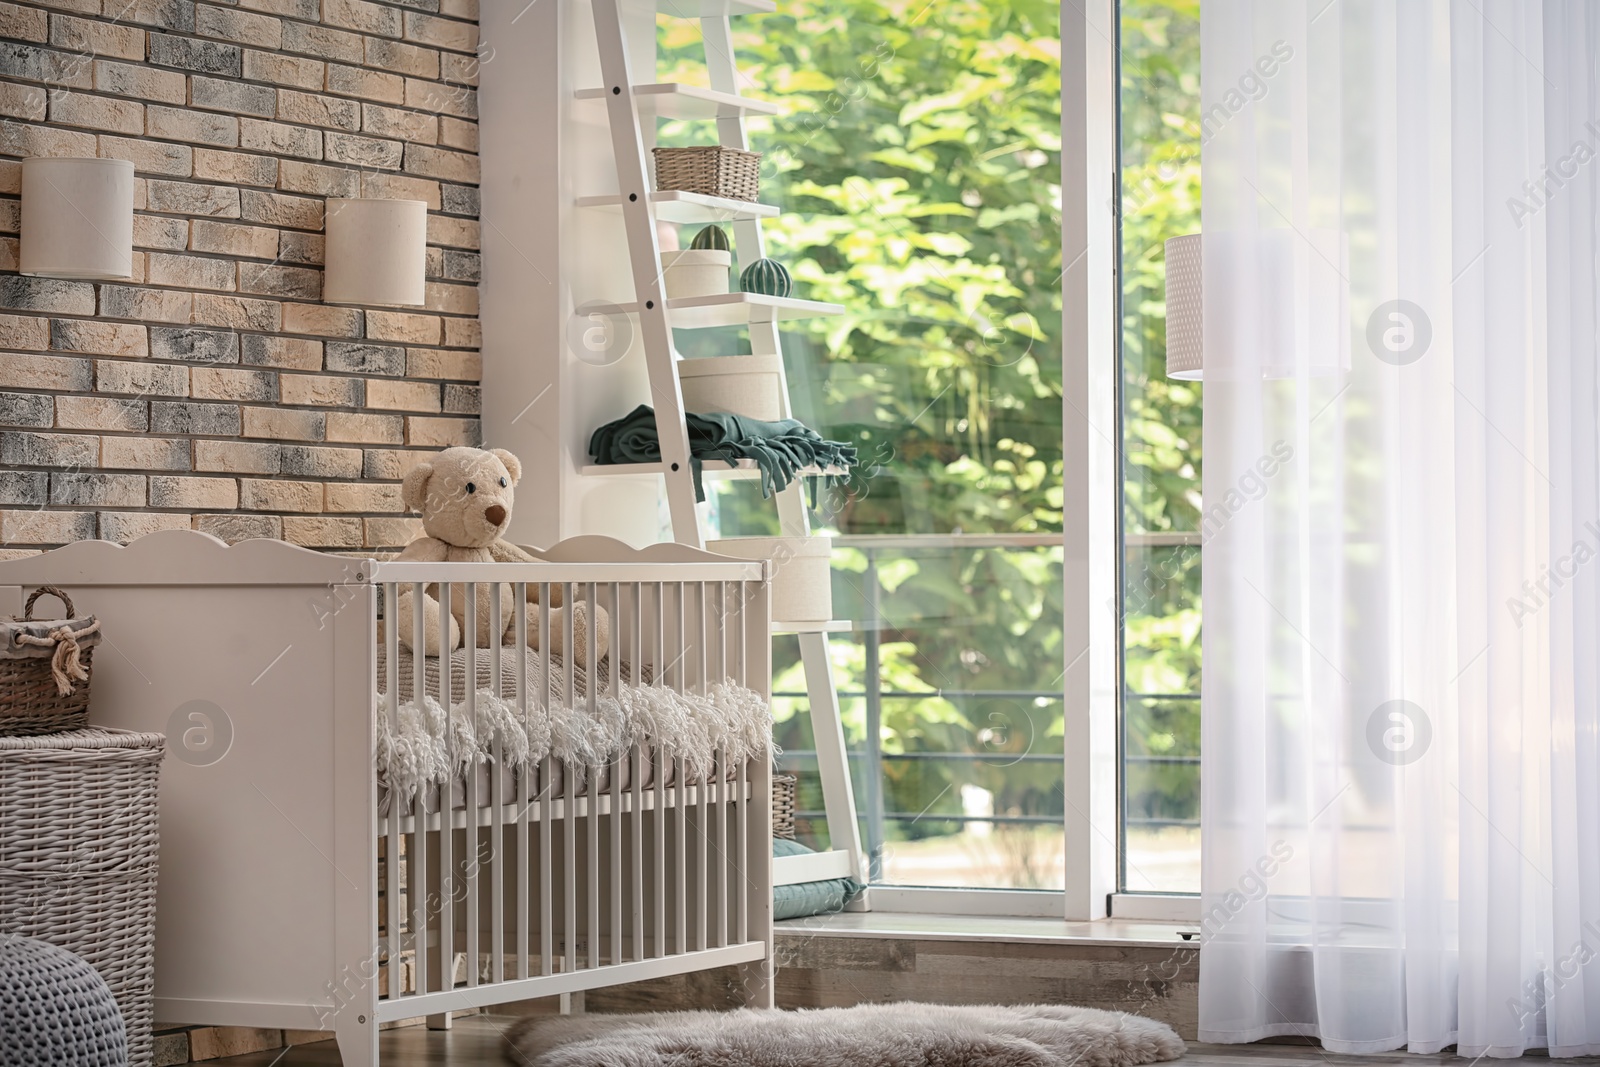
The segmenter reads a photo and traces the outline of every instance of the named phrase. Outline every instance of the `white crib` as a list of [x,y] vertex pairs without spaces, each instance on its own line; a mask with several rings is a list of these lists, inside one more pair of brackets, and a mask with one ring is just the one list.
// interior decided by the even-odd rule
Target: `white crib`
[[[170,752],[162,773],[155,1016],[164,1022],[335,1031],[344,1064],[376,1065],[380,1024],[738,964],[748,1004],[772,1005],[770,757],[721,743],[711,773],[682,754],[681,739],[632,736],[599,770],[575,769],[550,752],[515,763],[501,750],[515,731],[481,743],[494,758],[408,800],[380,779],[373,758],[383,721],[399,724],[404,653],[379,612],[405,584],[454,583],[498,609],[497,584],[513,583],[515,644],[503,648],[465,626],[470,679],[448,658],[410,661],[412,699],[434,680],[444,695],[461,685],[468,717],[486,690],[533,728],[538,692],[554,691],[552,710],[585,724],[619,698],[676,699],[642,686],[696,699],[725,681],[770,695],[768,567],[667,544],[640,551],[600,537],[564,541],[531,565],[386,562],[316,553],[273,541],[224,542],[198,532],[158,532],[126,546],[90,541],[0,565],[0,614],[17,613],[32,586],[58,584],[103,622],[104,644],[95,654],[91,710],[93,725],[167,732]],[[550,592],[610,614],[611,655],[568,670],[551,656]],[[542,635],[539,653],[521,653],[530,632]],[[541,590],[543,605],[526,604],[527,587]]]

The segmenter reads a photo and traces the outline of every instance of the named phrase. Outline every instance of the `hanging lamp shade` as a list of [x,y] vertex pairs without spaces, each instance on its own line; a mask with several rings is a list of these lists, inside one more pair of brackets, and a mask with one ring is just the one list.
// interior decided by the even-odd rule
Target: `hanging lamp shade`
[[[1317,377],[1351,369],[1347,237],[1339,231],[1314,229],[1304,234],[1290,229],[1268,229],[1246,234],[1185,235],[1165,241],[1167,377],[1183,380],[1260,378],[1287,379],[1304,372]],[[1213,326],[1208,350],[1204,314],[1204,265],[1208,260],[1215,273],[1244,288],[1237,301],[1222,297],[1227,314]]]
[[423,306],[426,302],[426,243],[427,205],[425,201],[360,198],[329,198],[326,204],[324,302],[387,306]]
[[19,271],[25,275],[87,280],[130,280],[133,275],[133,242],[134,166],[131,161],[106,158],[33,157],[22,161]]

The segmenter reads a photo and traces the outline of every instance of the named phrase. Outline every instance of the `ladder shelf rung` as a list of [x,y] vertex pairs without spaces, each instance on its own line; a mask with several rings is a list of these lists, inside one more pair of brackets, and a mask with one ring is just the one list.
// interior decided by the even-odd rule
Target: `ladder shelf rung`
[[772,13],[777,9],[773,0],[655,0],[656,11],[661,14],[679,18],[710,18]]
[[[772,217],[777,216],[780,212],[777,206],[718,197],[678,190],[659,190],[648,194],[658,220],[674,223],[723,223]],[[579,197],[576,202],[579,207],[619,210],[625,199],[620,194]]]
[[[678,83],[635,84],[632,89],[642,117],[681,119],[708,119],[733,118],[751,114],[776,115],[781,111],[778,105],[716,90]],[[610,95],[610,91],[602,86],[576,90],[576,99],[602,99]]]
[[[839,304],[742,292],[711,296],[674,299],[667,302],[670,325],[678,329],[697,329],[809,318],[844,314],[845,308]],[[599,304],[585,305],[587,311],[603,314],[635,314],[640,310],[637,302],[616,304]]]
[[[582,467],[581,471],[584,476],[638,476],[659,475],[665,473],[665,464],[661,462],[619,464],[589,464]],[[703,476],[707,479],[725,478],[742,479],[760,478],[760,471],[753,460],[739,460],[737,466],[729,468],[724,461],[712,460],[703,464]],[[849,469],[835,466],[817,467],[804,467],[797,473],[802,476],[844,476],[849,474]]]

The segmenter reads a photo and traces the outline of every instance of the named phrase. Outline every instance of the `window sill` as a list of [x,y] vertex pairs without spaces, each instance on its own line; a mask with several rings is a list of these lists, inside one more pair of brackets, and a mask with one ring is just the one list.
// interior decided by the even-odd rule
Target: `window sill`
[[778,936],[792,935],[920,940],[985,941],[1000,943],[1049,943],[1066,942],[1088,946],[1173,945],[1198,949],[1199,940],[1183,941],[1179,931],[1194,932],[1194,924],[1105,919],[1088,922],[1070,922],[1058,919],[874,912],[846,912],[777,922],[773,925]]

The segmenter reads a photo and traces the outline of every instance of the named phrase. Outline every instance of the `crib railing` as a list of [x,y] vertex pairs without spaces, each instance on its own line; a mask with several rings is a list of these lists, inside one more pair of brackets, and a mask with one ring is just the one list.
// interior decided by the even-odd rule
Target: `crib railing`
[[[456,773],[456,781],[402,801],[394,790],[378,823],[378,1020],[418,1017],[736,963],[755,965],[754,984],[769,980],[770,904],[770,760],[714,751],[709,775],[690,774],[677,738],[635,737],[600,768],[564,764],[554,752],[517,764],[495,735],[488,765]],[[658,564],[476,564],[378,562],[371,577],[381,592],[383,662],[379,709],[395,733],[400,729],[402,650],[395,608],[404,594],[421,606],[426,592],[437,601],[439,631],[448,635],[453,604],[463,606],[459,659],[411,655],[411,699],[420,705],[433,670],[441,705],[450,709],[452,688],[461,687],[467,720],[478,720],[480,690],[512,706],[524,727],[546,706],[598,723],[601,703],[631,685],[707,697],[723,681],[769,695],[770,619],[763,563],[732,562]],[[583,604],[591,637],[581,662],[574,662],[574,604]],[[415,610],[408,637],[413,650],[425,647],[424,612]],[[609,624],[609,650],[598,656],[593,630],[602,611]],[[455,730],[445,730],[449,766],[458,766]],[[478,685],[480,649],[487,657],[488,686]],[[488,633],[476,622],[485,602]],[[509,627],[501,597],[510,591]]]

